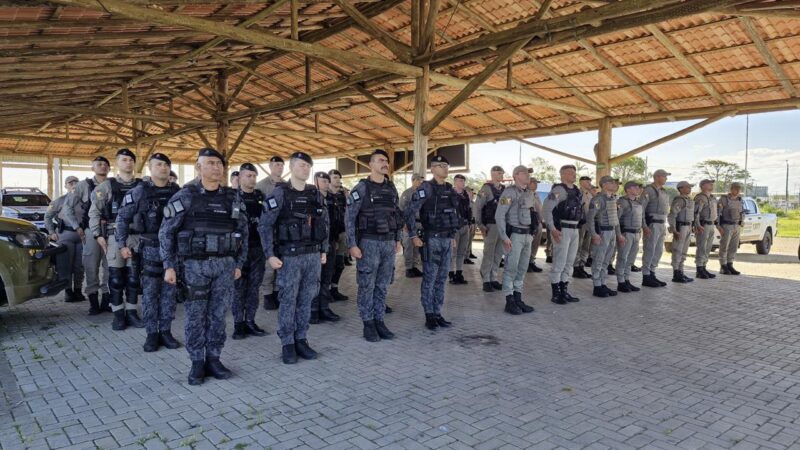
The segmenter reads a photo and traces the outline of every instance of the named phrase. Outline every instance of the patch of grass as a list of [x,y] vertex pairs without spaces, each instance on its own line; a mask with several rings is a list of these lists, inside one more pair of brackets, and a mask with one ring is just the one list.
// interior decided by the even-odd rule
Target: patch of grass
[[57,348],[63,348],[64,344],[61,342],[57,340],[53,342],[55,344]]
[[561,392],[571,393],[575,391],[574,390],[572,387],[566,386],[561,389]]
[[194,449],[199,441],[198,436],[194,435],[181,441],[179,444],[180,447],[189,447],[192,449]]
[[798,214],[793,214],[788,217],[778,217],[778,236],[783,237],[791,237],[795,238],[800,237],[800,212],[796,213]]
[[249,446],[251,444],[245,443],[237,443],[234,447],[235,450],[243,450]]
[[230,438],[226,437],[223,437],[218,443],[217,445],[223,445],[229,442],[230,442]]
[[37,347],[33,345],[30,345],[29,348],[33,355],[33,359],[36,360],[40,360],[44,358],[42,355],[37,352]]
[[250,430],[265,423],[266,423],[266,421],[262,414],[259,413],[256,417],[253,423],[249,424],[247,428]]
[[30,440],[27,436],[22,433],[21,426],[20,424],[14,424],[14,427],[19,439],[22,443],[26,443]]
[[139,438],[136,442],[139,445],[144,447],[146,443],[150,440],[155,439],[158,437],[156,433],[153,433]]

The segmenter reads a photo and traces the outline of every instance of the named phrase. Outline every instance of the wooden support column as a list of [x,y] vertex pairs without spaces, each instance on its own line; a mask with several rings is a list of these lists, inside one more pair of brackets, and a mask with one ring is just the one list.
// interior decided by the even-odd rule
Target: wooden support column
[[414,145],[413,168],[413,173],[418,174],[424,178],[426,176],[427,164],[428,134],[423,134],[423,129],[426,122],[426,114],[428,105],[429,85],[429,65],[423,66],[423,76],[416,79],[415,113],[414,128]]
[[596,149],[596,158],[597,162],[596,169],[596,179],[598,183],[600,178],[611,173],[610,161],[612,141],[612,127],[611,120],[607,118],[600,119],[600,124],[598,132],[598,143]]
[[51,198],[53,198],[54,192],[54,178],[53,159],[53,155],[47,155],[47,195]]
[[228,107],[227,95],[228,87],[228,79],[225,70],[220,70],[217,75],[215,88],[216,118],[216,150],[227,157],[229,152],[228,141],[230,130],[230,123],[226,115]]

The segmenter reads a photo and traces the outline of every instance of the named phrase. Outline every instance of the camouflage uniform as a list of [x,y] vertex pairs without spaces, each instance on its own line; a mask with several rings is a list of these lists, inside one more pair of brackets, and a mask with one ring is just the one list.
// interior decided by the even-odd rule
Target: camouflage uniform
[[259,190],[249,193],[239,190],[239,196],[245,207],[249,226],[248,233],[248,256],[242,268],[242,276],[235,283],[237,293],[232,302],[232,312],[235,323],[254,324],[255,317],[259,302],[259,291],[266,271],[266,261],[257,228],[263,209],[263,194]]
[[56,256],[56,268],[59,279],[69,281],[66,290],[67,300],[85,300],[81,292],[84,276],[82,261],[83,245],[79,235],[75,229],[66,225],[65,218],[65,206],[68,194],[65,194],[51,202],[44,218],[45,226],[49,234],[57,234],[57,244],[65,247],[68,250]]
[[89,218],[88,214],[91,203],[91,194],[99,183],[95,178],[88,178],[78,183],[72,193],[67,194],[63,211],[63,218],[65,226],[74,230],[83,229],[85,234],[81,258],[85,276],[85,295],[96,297],[97,292],[102,290],[104,296],[109,293],[108,280],[108,265],[106,260],[103,256],[102,250],[92,236],[92,232],[89,228]]
[[[412,242],[412,236],[406,228],[402,234],[403,257],[405,268],[407,271],[415,269],[420,261],[420,255],[419,248],[415,247]],[[413,186],[403,191],[400,197],[399,204],[400,209],[404,212],[410,203],[413,196],[416,190]],[[420,229],[418,216],[416,219],[419,230]]]
[[[277,271],[271,268],[269,264],[265,264],[265,272],[262,283],[265,287],[268,293],[265,297],[265,309],[277,309],[277,294],[278,288],[275,282]],[[260,191],[263,195],[265,199],[270,196],[277,185],[285,183],[282,180],[278,181],[273,180],[272,176],[268,175],[265,179],[259,181],[256,185],[256,190]]]

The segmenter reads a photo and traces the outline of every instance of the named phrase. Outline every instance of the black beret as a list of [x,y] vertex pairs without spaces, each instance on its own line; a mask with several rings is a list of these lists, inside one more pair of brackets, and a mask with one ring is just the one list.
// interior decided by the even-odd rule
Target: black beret
[[434,157],[433,157],[431,161],[431,163],[442,163],[450,165],[449,164],[449,162],[444,156],[438,155]]
[[206,156],[207,157],[215,157],[219,159],[225,164],[225,160],[223,155],[215,149],[208,147],[201,149],[198,154],[198,158]]
[[314,176],[316,180],[316,178],[322,178],[327,180],[330,181],[330,177],[327,173],[323,171],[318,171],[320,172],[316,172]]
[[302,152],[294,152],[290,157],[290,159],[300,159],[308,163],[309,164],[313,165],[313,161],[311,157],[306,153]]
[[375,149],[371,155],[380,155],[385,156],[388,160],[389,156],[388,154],[385,150],[381,149]]
[[136,158],[136,155],[130,150],[126,148],[121,148],[123,149],[119,149],[116,153],[116,157],[122,156],[126,156],[131,157],[135,162]]
[[231,178],[236,177],[240,176],[239,175],[239,171],[233,171],[230,176]]
[[464,175],[460,174],[456,174],[454,177],[454,179],[459,179],[466,180],[466,177]]
[[275,162],[284,163],[284,159],[279,156],[274,156],[270,158],[270,162]]
[[336,169],[332,169],[330,170],[329,170],[328,174],[332,176],[332,175],[336,175],[340,177],[341,179],[342,175],[341,172]]
[[110,163],[108,159],[103,156],[96,156],[98,157],[94,158],[93,162],[104,162],[109,165],[110,165]]
[[579,180],[580,181],[592,181],[592,178],[589,176],[581,176]]
[[169,176],[172,177],[178,178],[177,174],[173,171],[171,169]]
[[167,156],[162,153],[154,153],[150,156],[149,160],[159,160],[164,162],[171,166],[171,161]]
[[258,171],[256,167],[251,163],[244,163],[240,166],[239,170],[242,171],[246,170],[251,171],[258,173]]

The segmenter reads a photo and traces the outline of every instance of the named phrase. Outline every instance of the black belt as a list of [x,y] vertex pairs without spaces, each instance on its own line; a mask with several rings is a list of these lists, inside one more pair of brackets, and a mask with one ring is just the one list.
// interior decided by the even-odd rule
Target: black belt
[[717,225],[717,223],[716,221],[712,221],[702,220],[700,221],[701,225]]
[[665,220],[663,219],[650,219],[650,223],[654,223],[663,224],[665,223]]
[[507,228],[507,232],[519,234],[530,234],[530,228],[524,228],[508,225]]
[[692,222],[676,222],[676,225],[681,226],[691,226],[692,224]]
[[453,238],[454,234],[454,231],[441,231],[437,232],[427,231],[423,233],[423,239],[432,238]]
[[615,229],[615,227],[613,226],[604,226],[600,225],[596,227],[601,231],[611,231]]
[[560,224],[560,227],[563,228],[567,228],[576,229],[580,227],[580,225],[578,224],[569,224],[563,223],[565,224]]
[[307,254],[314,253],[320,253],[321,249],[320,245],[316,244],[310,245],[302,245],[294,246],[290,245],[280,246],[278,247],[280,257],[289,256],[294,256]]
[[157,235],[147,234],[140,234],[140,242],[142,246],[147,247],[153,247],[157,248],[160,247],[160,243],[159,243]]
[[641,229],[628,228],[624,228],[622,229],[623,233],[629,233],[638,234],[640,230]]
[[358,240],[365,239],[369,240],[384,241],[391,241],[395,240],[396,232],[392,231],[392,232],[384,234],[362,234],[358,236]]
[[721,219],[720,224],[725,225],[738,225],[738,222],[728,221],[722,220]]

